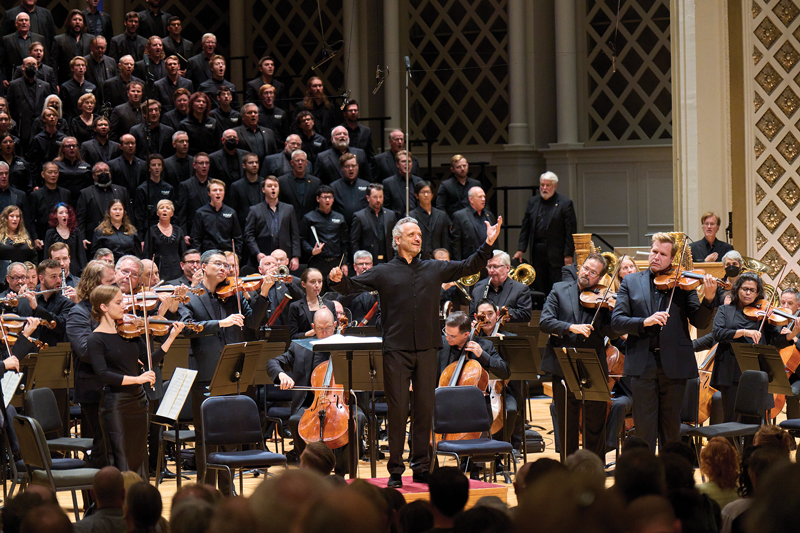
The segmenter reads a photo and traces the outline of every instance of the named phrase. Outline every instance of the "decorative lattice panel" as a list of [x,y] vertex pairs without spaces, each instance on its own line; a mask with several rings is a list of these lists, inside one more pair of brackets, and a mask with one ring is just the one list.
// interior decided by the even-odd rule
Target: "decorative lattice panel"
[[322,79],[328,95],[342,94],[344,87],[344,64],[342,52],[312,72],[311,67],[323,59],[323,40],[336,50],[342,50],[343,31],[343,9],[341,0],[328,0],[320,2],[324,37],[320,27],[320,14],[316,0],[293,1],[279,0],[253,0],[247,2],[248,25],[247,30],[247,48],[251,60],[247,66],[248,77],[254,77],[257,60],[266,53],[276,59],[276,76],[286,84],[288,97],[301,99],[305,91],[305,81],[314,74]]
[[749,180],[753,187],[748,195],[755,228],[753,248],[756,257],[774,269],[775,276],[788,261],[787,274],[781,285],[800,287],[800,281],[797,252],[800,248],[800,224],[797,217],[800,210],[800,178],[797,173],[800,153],[800,95],[800,3],[796,0],[753,0],[747,7],[748,31],[753,61],[748,65],[750,98],[749,110],[753,127],[747,136],[753,149]]
[[[587,78],[585,108],[587,114],[586,129],[587,144],[651,142],[655,141],[672,142],[672,124],[670,25],[669,0],[621,0],[619,11],[619,21],[617,25],[617,2],[586,0],[584,15],[586,46],[585,70]],[[614,60],[614,48],[618,51]]]
[[492,145],[506,143],[509,118],[508,72],[508,25],[507,0],[408,0],[407,5],[409,20],[409,53],[414,73],[410,95],[410,127],[412,139],[418,138],[437,139],[436,146]]

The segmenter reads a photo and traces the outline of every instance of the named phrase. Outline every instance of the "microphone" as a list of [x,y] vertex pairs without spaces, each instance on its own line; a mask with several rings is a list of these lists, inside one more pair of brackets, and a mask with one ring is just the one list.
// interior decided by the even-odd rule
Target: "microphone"
[[[374,96],[382,86],[389,74],[389,67],[387,66],[385,67],[385,71],[381,71],[379,64],[376,68],[376,80],[377,84],[372,93]],[[385,72],[385,74],[381,77],[381,72]]]
[[411,65],[409,56],[404,56],[404,61],[410,78],[412,78],[413,77],[411,71]]
[[323,42],[323,59],[319,62],[311,67],[311,70],[314,71],[322,65],[335,57],[341,52],[341,48],[338,50],[334,50],[333,47]]
[[149,67],[150,63],[150,59],[148,54],[146,52],[143,56],[144,63],[146,67]]
[[340,108],[341,111],[344,111],[350,99],[351,92],[352,91],[348,89],[342,94],[343,102]]

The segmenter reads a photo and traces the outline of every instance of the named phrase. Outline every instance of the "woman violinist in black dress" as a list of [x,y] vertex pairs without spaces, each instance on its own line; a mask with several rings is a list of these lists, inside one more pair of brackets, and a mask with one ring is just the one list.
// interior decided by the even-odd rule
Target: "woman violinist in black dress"
[[750,320],[744,313],[744,308],[764,299],[763,282],[757,273],[745,272],[736,279],[731,290],[731,303],[719,307],[713,325],[714,341],[718,343],[710,385],[721,392],[724,412],[723,422],[735,421],[734,405],[741,371],[732,349],[731,343],[742,343],[772,345],[780,349],[790,344],[792,339],[800,333],[800,319],[788,324],[791,331],[782,331],[781,327],[773,325],[766,321],[761,329],[762,320]]
[[[105,385],[101,399],[100,414],[109,465],[115,466],[121,471],[131,470],[138,473],[146,480],[148,475],[147,468],[148,400],[142,385],[151,386],[155,381],[155,373],[151,370],[141,373],[140,362],[148,363],[147,348],[143,337],[127,340],[117,333],[116,322],[124,317],[122,291],[116,286],[103,285],[95,288],[91,293],[92,317],[100,324],[89,337],[87,347],[95,374]],[[169,335],[160,348],[152,352],[151,361],[153,365],[158,364],[184,326],[180,321],[172,325]]]

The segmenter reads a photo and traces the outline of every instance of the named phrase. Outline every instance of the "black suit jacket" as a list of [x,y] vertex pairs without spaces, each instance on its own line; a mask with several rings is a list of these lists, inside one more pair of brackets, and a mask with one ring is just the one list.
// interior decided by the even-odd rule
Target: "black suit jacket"
[[99,161],[103,161],[108,163],[113,159],[122,155],[120,147],[118,143],[109,140],[108,143],[110,148],[108,157],[103,157],[99,149],[100,148],[99,143],[96,138],[94,138],[81,144],[81,156],[85,162],[92,166]]
[[[156,33],[152,23],[153,18],[150,9],[145,9],[145,10],[138,12],[140,24],[138,29],[138,33],[145,38],[148,38]],[[162,31],[158,32],[158,36],[163,39],[169,34],[167,30],[169,19],[172,15],[162,10],[156,19],[160,19],[162,27]]]
[[269,207],[265,200],[258,204],[250,207],[246,220],[244,232],[245,243],[254,259],[259,253],[269,254],[276,249],[283,249],[290,258],[301,256],[301,251],[298,220],[292,205],[279,201],[277,207],[277,214],[280,221],[280,225],[277,235],[271,235],[267,210]]
[[[54,69],[43,62],[37,70],[36,77],[50,85],[51,94],[58,94],[58,88],[57,77]],[[22,66],[21,64],[15,67],[13,72],[12,79],[15,80],[23,77]]]
[[[395,157],[391,150],[387,150],[375,156],[373,160],[373,177],[376,182],[382,182],[383,180],[396,174],[398,169],[395,161]],[[412,175],[420,175],[419,162],[417,156],[412,156]]]
[[[128,102],[127,91],[127,85],[119,75],[116,75],[106,81],[103,87],[103,94],[104,102],[114,107],[121,105]],[[134,76],[131,76],[131,81],[137,81],[144,83],[142,80]]]
[[[175,131],[169,126],[161,123],[155,132],[151,131],[151,135],[158,135],[158,148],[157,153],[160,153],[165,159],[171,156],[176,152],[172,143],[172,137]],[[144,125],[140,123],[131,128],[130,132],[136,139],[136,156],[142,159],[146,159],[147,147],[146,135],[144,129]]]
[[[111,40],[114,37],[112,20],[109,14],[101,11],[97,11],[100,16],[102,26],[102,30],[101,35],[106,38],[107,42]],[[88,23],[88,19],[85,18],[89,15],[89,10],[85,9],[83,11],[86,23]]]
[[[485,240],[478,232],[475,224],[476,220],[473,214],[474,210],[470,207],[455,212],[452,222],[452,241],[451,252],[453,260],[459,260],[467,257],[480,247]],[[488,209],[484,208],[483,212],[487,215],[488,220],[493,226],[496,222],[496,218]]]
[[90,34],[82,33],[77,40],[67,33],[64,33],[56,36],[52,45],[50,53],[50,60],[51,64],[57,71],[58,80],[60,84],[72,77],[72,73],[69,64],[72,59],[77,56],[84,56],[90,53],[90,43],[94,36]]
[[82,301],[71,308],[66,325],[66,332],[73,354],[73,365],[75,380],[75,401],[81,403],[90,403],[99,404],[101,395],[104,385],[97,377],[92,366],[87,346],[89,334],[100,324],[91,318],[91,305],[87,299]]
[[383,208],[385,234],[380,236],[376,217],[371,209],[368,207],[358,211],[354,214],[350,229],[350,256],[358,250],[365,250],[371,253],[375,263],[379,262],[378,253],[378,243],[383,239],[386,252],[386,255],[381,262],[389,262],[395,255],[392,245],[392,230],[397,221],[397,217],[394,211]]
[[182,68],[186,68],[188,60],[192,56],[193,43],[182,36],[180,43],[176,43],[169,35],[162,39],[164,53],[166,58],[172,55],[178,55],[180,63]]
[[198,87],[205,81],[212,78],[210,67],[208,63],[208,59],[202,51],[188,59],[188,65],[186,71],[186,77],[193,83],[194,87]]
[[465,183],[465,186],[462,191],[457,179],[453,175],[449,178],[442,181],[437,191],[435,206],[440,209],[446,212],[451,219],[454,219],[455,213],[464,208],[469,207],[468,194],[469,190],[473,187],[480,187],[481,185],[479,181],[468,177]]
[[137,124],[142,123],[143,115],[141,108],[137,110],[128,102],[115,107],[110,116],[110,132],[109,137],[119,143],[121,136],[129,132]]
[[[30,31],[42,35],[46,44],[45,50],[48,50],[52,43],[56,33],[56,30],[51,11],[48,9],[37,5],[34,8],[38,22],[38,26],[31,23]],[[4,36],[16,32],[15,18],[21,12],[22,7],[18,5],[7,10],[3,20],[2,33]]]
[[[548,223],[547,233],[548,260],[551,267],[558,268],[564,265],[564,258],[574,256],[574,244],[572,234],[577,231],[576,215],[572,201],[568,198],[556,192],[553,197],[555,208]],[[535,233],[535,226],[542,200],[540,195],[536,195],[528,201],[521,226],[518,250],[526,251],[530,243],[531,255],[536,244]]]
[[[314,166],[316,174],[324,184],[330,184],[336,180],[342,178],[341,167],[338,159],[342,156],[336,148],[332,147],[323,151],[318,154]],[[349,147],[349,152],[355,154],[359,168],[359,177],[371,183],[372,177],[371,168],[365,152],[358,148]]]
[[594,330],[588,338],[569,331],[569,327],[574,324],[589,324],[593,320],[595,309],[590,309],[581,305],[579,299],[580,291],[576,280],[572,282],[559,282],[554,285],[543,308],[539,324],[542,333],[550,335],[548,341],[542,361],[541,370],[560,377],[564,375],[555,353],[555,349],[566,347],[588,349],[594,349],[607,375],[608,371],[604,349],[604,337],[616,337],[611,327],[610,316],[607,309],[601,309],[594,324]]
[[131,55],[135,61],[142,59],[147,40],[138,34],[133,42],[128,42],[127,35],[124,31],[123,33],[113,37],[108,43],[108,49],[107,54],[117,60],[126,55]]
[[432,206],[431,213],[426,224],[422,215],[424,212],[420,206],[409,212],[409,216],[415,218],[418,222],[422,231],[422,259],[430,259],[433,251],[440,248],[450,249],[450,221],[445,212]]
[[[267,366],[267,371],[270,377],[276,384],[281,383],[277,376],[283,371],[293,379],[296,387],[306,387],[310,386],[310,380],[314,369],[312,368],[314,353],[297,343],[292,342],[285,353],[268,361]],[[291,408],[290,410],[292,414],[296,413],[302,406],[306,400],[308,394],[312,393],[308,391],[294,390],[292,394]]]
[[[399,217],[405,216],[406,208],[406,179],[396,175],[386,179],[382,183],[384,190],[384,206],[395,211]],[[417,207],[418,203],[415,193],[415,187],[418,182],[422,181],[420,177],[412,174],[409,183],[408,197],[410,202],[409,212]]]
[[284,161],[286,158],[285,153],[282,149],[281,151],[267,156],[265,157],[261,167],[260,175],[263,177],[270,175],[281,176],[287,172],[284,169]]
[[316,192],[321,184],[320,179],[307,172],[304,177],[306,181],[304,202],[302,204],[295,185],[295,177],[293,173],[286,174],[279,177],[279,185],[280,189],[279,196],[279,200],[292,205],[299,220],[307,213],[317,208]]
[[[303,297],[289,304],[289,320],[291,339],[304,338],[307,331],[311,329],[315,312],[310,311],[305,294],[303,294]],[[336,317],[335,308],[333,302],[322,302],[331,312]]]
[[[264,141],[264,153],[268,155],[274,154],[278,152],[278,145],[276,137],[272,130],[259,126],[256,127],[261,131]],[[239,140],[238,148],[244,151],[258,153],[249,144],[244,134],[244,133],[248,128],[243,124],[233,129],[237,132]]]
[[238,157],[237,173],[231,174],[225,161],[224,147],[210,154],[209,155],[211,166],[211,170],[209,175],[226,182],[226,200],[230,200],[230,190],[231,184],[243,177],[244,173],[242,159],[249,152],[239,149],[236,150],[237,159]]
[[28,92],[24,86],[26,82],[24,78],[13,80],[8,87],[7,98],[12,119],[16,122],[21,142],[26,146],[29,144],[35,133],[32,128],[32,124],[35,118],[39,117],[44,106],[45,97],[53,93],[50,84],[43,81],[37,77],[33,80],[35,85],[34,98],[31,100]]
[[105,82],[118,75],[118,69],[117,64],[112,57],[104,54],[99,65],[103,71],[103,75],[102,79],[98,79],[92,67],[94,60],[90,53],[83,57],[87,63],[85,79],[98,87],[99,91],[100,101],[96,107],[97,112],[102,105],[106,101],[105,94]]
[[[2,47],[0,49],[0,64],[3,68],[3,73],[9,82],[12,78],[13,71],[16,66],[21,65],[23,59],[29,55],[27,50],[21,51],[18,45],[18,34],[15,29],[14,33],[7,35],[3,37]],[[43,35],[37,33],[29,32],[30,43],[35,42],[45,43],[45,39]],[[47,55],[42,61],[48,61]]]
[[[83,231],[87,239],[93,235],[98,224],[102,221],[105,214],[108,209],[108,200],[104,200],[100,195],[100,189],[93,185],[81,190],[76,210],[78,225]],[[131,212],[129,196],[127,190],[123,187],[112,184],[109,188],[112,199],[120,199],[124,204],[127,212]]]
[[[264,82],[260,74],[259,73],[258,77],[247,82],[245,90],[245,103],[253,103],[260,104],[259,91]],[[276,98],[276,102],[284,98],[284,84],[277,80],[274,76],[270,84],[275,88]]]
[[524,284],[514,280],[509,277],[501,286],[501,290],[496,293],[490,287],[487,293],[487,287],[491,278],[486,278],[478,282],[474,287],[472,293],[472,299],[470,303],[470,314],[475,314],[478,303],[483,299],[485,294],[488,295],[490,300],[495,303],[498,309],[504,306],[508,308],[511,322],[517,322],[528,323],[531,318],[532,302],[529,287]]
[[191,81],[183,77],[179,76],[173,86],[167,77],[164,77],[155,81],[154,86],[156,93],[155,97],[162,105],[162,115],[168,111],[174,109],[174,93],[176,89],[183,88],[187,89],[190,93],[194,93],[194,87]]
[[[690,379],[698,377],[698,370],[688,326],[689,322],[699,329],[707,328],[711,320],[713,309],[709,302],[700,303],[696,291],[675,290],[671,307],[667,310],[670,316],[665,326],[661,328],[659,336],[662,366],[667,377],[671,379]],[[626,342],[627,350],[624,368],[625,375],[636,377],[643,374],[649,355],[650,336],[658,331],[654,326],[644,328],[644,320],[657,310],[653,308],[650,286],[650,269],[625,276],[618,292],[616,304],[612,317],[612,328],[619,334],[629,334]],[[665,306],[669,299],[669,294],[662,295],[662,305]]]

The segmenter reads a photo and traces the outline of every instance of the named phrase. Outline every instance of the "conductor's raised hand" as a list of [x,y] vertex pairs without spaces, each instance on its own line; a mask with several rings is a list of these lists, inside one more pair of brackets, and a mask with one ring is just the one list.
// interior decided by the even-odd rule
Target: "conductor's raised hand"
[[344,274],[343,273],[342,269],[338,267],[334,267],[329,273],[329,280],[333,282],[334,283],[339,283],[342,279]]
[[487,231],[486,244],[493,245],[500,233],[501,228],[502,224],[502,216],[497,216],[497,222],[494,226],[490,225],[488,221],[484,221]]
[[238,314],[233,314],[222,320],[220,320],[219,325],[221,327],[227,327],[236,326],[243,327],[244,319],[244,315]]

